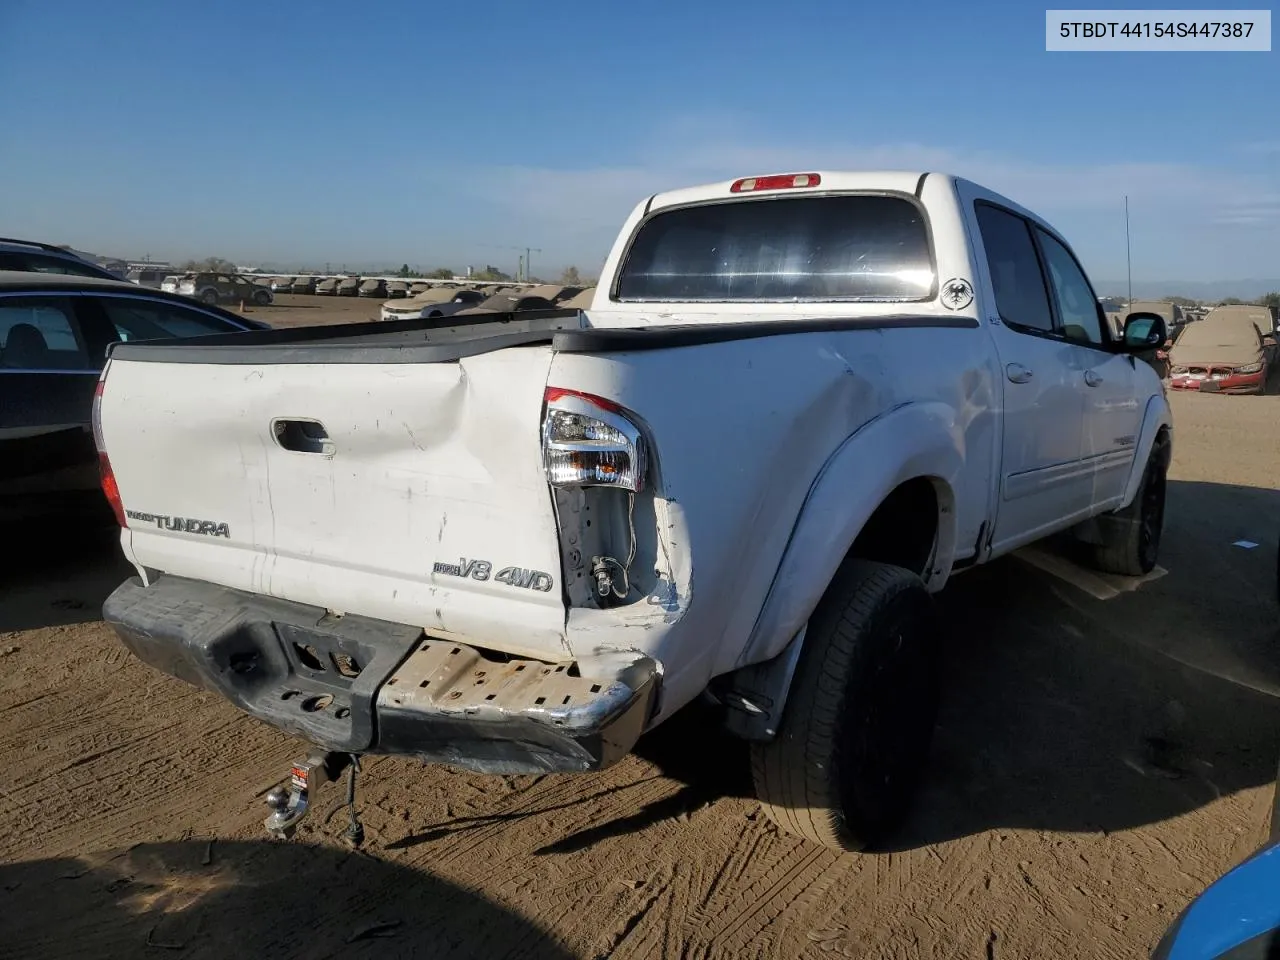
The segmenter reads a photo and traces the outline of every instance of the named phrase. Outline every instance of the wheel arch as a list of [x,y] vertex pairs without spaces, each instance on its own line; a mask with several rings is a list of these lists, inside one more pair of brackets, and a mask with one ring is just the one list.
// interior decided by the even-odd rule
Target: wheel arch
[[823,466],[806,497],[752,631],[739,653],[736,668],[775,658],[802,629],[843,563],[850,558],[873,560],[906,567],[921,576],[931,590],[940,589],[950,569],[957,542],[957,487],[964,464],[963,432],[951,410],[940,403],[903,406],[872,422],[845,440]]
[[1153,395],[1148,399],[1121,506],[1127,506],[1132,503],[1140,487],[1149,457],[1159,442],[1165,458],[1166,468],[1172,455],[1173,425],[1171,412],[1166,398],[1162,392]]

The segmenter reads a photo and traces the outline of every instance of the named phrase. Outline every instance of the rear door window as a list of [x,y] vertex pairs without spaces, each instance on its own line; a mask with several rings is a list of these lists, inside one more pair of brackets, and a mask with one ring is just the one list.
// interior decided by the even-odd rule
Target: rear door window
[[976,214],[994,291],[997,309],[1001,319],[1009,328],[1022,332],[1033,331],[1052,334],[1055,328],[1047,289],[1028,223],[1021,217],[985,203],[976,205]]
[[775,301],[925,301],[934,296],[935,276],[928,223],[920,206],[906,196],[856,195],[782,197],[699,204],[657,213],[641,226],[624,258],[614,296],[621,301],[728,302]]
[[44,371],[77,371],[94,369],[90,353],[79,330],[73,310],[67,297],[0,297],[0,368],[11,370]]

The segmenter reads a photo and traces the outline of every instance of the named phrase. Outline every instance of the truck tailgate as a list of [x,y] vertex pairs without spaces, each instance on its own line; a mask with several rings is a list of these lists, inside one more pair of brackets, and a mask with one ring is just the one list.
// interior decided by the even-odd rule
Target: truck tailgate
[[567,655],[558,542],[552,505],[541,462],[540,428],[543,394],[552,355],[547,344],[513,347],[444,363],[153,362],[128,355],[110,361],[101,402],[101,432],[129,523],[123,542],[136,565],[352,614],[424,627],[435,634],[550,660]]

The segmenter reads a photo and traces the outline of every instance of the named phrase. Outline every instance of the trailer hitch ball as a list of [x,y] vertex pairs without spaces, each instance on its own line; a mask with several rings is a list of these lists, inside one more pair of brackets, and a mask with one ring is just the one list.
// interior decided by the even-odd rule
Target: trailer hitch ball
[[[289,784],[274,787],[266,794],[265,801],[271,812],[264,822],[264,827],[270,835],[279,839],[291,839],[299,823],[309,812],[313,799],[312,794],[324,784],[336,781],[347,766],[357,770],[355,757],[350,754],[318,751],[291,763]],[[348,803],[352,808],[352,820],[356,822],[354,810],[354,775],[348,789]]]

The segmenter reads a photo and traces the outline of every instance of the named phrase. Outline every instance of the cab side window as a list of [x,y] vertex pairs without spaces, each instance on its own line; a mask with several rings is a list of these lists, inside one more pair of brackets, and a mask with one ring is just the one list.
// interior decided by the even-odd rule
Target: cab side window
[[1057,303],[1063,334],[1066,338],[1081,343],[1100,346],[1105,342],[1098,302],[1083,272],[1069,250],[1055,238],[1037,227],[1037,233],[1048,271],[1050,284]]
[[994,289],[997,309],[1002,321],[1012,329],[1045,333],[1054,333],[1053,316],[1047,291],[1029,225],[1023,218],[988,204],[977,204],[976,214]]

